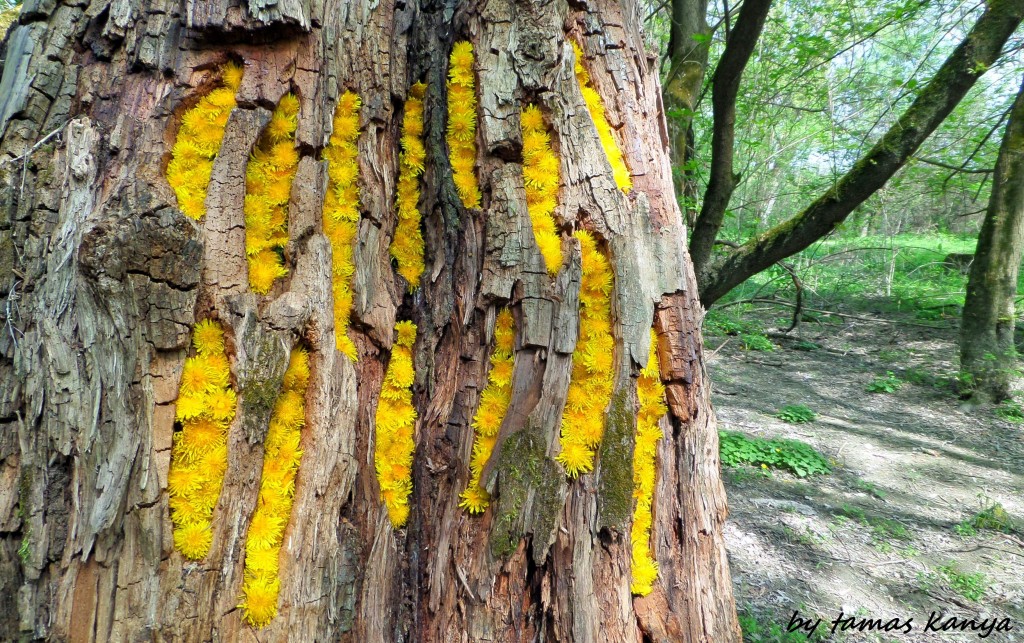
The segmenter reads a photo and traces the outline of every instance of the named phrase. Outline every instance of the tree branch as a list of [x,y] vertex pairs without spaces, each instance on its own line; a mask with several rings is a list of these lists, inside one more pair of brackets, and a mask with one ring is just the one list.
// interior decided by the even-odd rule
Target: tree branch
[[723,222],[725,210],[739,179],[734,173],[733,163],[734,157],[736,100],[744,68],[748,62],[763,28],[772,0],[745,0],[712,80],[713,128],[710,176],[701,211],[696,221],[690,243],[691,257],[698,272],[709,262],[714,243]]
[[1005,0],[990,3],[971,31],[949,57],[914,102],[868,153],[859,160],[835,185],[798,215],[751,240],[698,273],[701,302],[708,307],[736,286],[779,260],[795,254],[835,229],[852,211],[886,183],[906,162],[933,131],[938,127],[985,71],[995,62],[1007,40],[1024,18],[1024,0]]

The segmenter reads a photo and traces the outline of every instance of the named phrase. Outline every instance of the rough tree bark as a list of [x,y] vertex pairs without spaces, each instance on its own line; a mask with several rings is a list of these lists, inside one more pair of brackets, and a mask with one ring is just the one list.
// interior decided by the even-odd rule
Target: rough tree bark
[[[702,315],[672,182],[655,56],[643,50],[635,5],[605,0],[586,2],[331,0],[184,0],[28,0],[7,42],[0,91],[0,288],[4,296],[0,341],[0,638],[65,640],[617,641],[716,642],[740,639],[721,531],[726,507],[699,330]],[[229,432],[226,480],[214,513],[212,549],[201,562],[189,562],[173,547],[166,492],[178,387],[194,321],[213,316],[225,325],[240,408]],[[311,374],[295,499],[281,555],[279,614],[259,633],[243,623],[239,606],[247,531],[259,490],[267,415],[265,393],[278,387],[290,350],[301,343],[310,350]],[[597,234],[614,269],[615,393],[596,471],[570,483],[554,458],[577,331],[581,249],[568,232],[584,227]],[[289,207],[287,275],[264,297],[247,288],[243,209],[246,162],[274,104],[289,90],[301,99],[296,140],[300,158]],[[327,175],[321,157],[339,95],[349,89],[362,97],[358,143],[361,198],[351,334],[360,354],[355,364],[335,349],[330,247],[320,223]],[[416,436],[411,517],[405,528],[394,530],[380,499],[374,469],[374,414],[398,319],[415,320]],[[629,594],[632,455],[638,366],[647,360],[652,322],[669,406],[659,450],[652,547],[662,571],[652,593],[640,599]],[[243,62],[246,70],[213,168],[205,218],[197,223],[182,215],[164,173],[182,114],[209,88],[226,60]],[[472,418],[485,377],[495,312],[510,305],[517,321],[515,390],[489,483],[496,499],[480,518],[459,510],[473,438]],[[427,262],[420,289],[410,294],[387,256],[394,230],[401,108],[415,81],[426,81],[426,166],[421,203]],[[548,277],[525,208],[518,112],[526,101],[539,103],[550,120],[563,176],[557,215],[568,259],[555,280]],[[458,39],[476,44],[482,209],[463,209],[455,189],[445,143],[447,54]],[[575,78],[572,39],[579,43],[633,175],[629,196],[618,190]]]
[[1000,401],[1010,396],[1010,387],[1017,365],[1014,335],[1016,318],[1015,301],[1021,257],[1024,246],[1024,83],[1011,109],[997,160],[990,199],[969,275],[961,326],[960,348],[961,370],[970,375],[969,386],[982,397]]
[[[998,58],[1006,42],[1024,19],[1024,0],[999,0],[986,3],[985,11],[964,39],[947,59],[911,105],[869,151],[827,191],[800,213],[768,230],[733,250],[699,265],[698,278],[701,302],[708,308],[739,284],[780,260],[797,253],[828,234],[862,203],[885,184],[905,163],[962,99],[967,92]],[[704,237],[712,239],[722,223],[710,219]],[[699,220],[694,229],[700,229],[704,226]]]

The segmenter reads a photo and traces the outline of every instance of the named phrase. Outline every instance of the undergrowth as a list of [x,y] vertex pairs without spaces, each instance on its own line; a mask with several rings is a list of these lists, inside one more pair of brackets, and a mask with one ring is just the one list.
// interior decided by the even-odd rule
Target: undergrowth
[[728,466],[736,466],[749,465],[786,470],[802,478],[812,475],[831,473],[831,467],[827,459],[808,444],[796,440],[784,439],[767,439],[747,436],[742,433],[719,430],[721,464]]

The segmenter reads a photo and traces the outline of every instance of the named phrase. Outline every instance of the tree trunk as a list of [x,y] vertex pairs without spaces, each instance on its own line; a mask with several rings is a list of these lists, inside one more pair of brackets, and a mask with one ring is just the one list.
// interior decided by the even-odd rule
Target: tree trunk
[[960,346],[961,370],[969,376],[967,384],[984,397],[999,401],[1010,397],[1010,385],[1016,370],[1016,355],[1014,336],[1016,316],[1015,307],[1019,269],[1024,248],[1024,84],[1011,109],[997,160],[989,204],[979,237],[969,275],[962,321]]
[[[0,89],[0,289],[5,296],[0,355],[0,638],[65,640],[624,641],[739,641],[722,532],[726,505],[699,331],[702,315],[672,182],[656,60],[644,51],[633,3],[428,2],[291,0],[265,2],[99,0],[89,5],[58,0],[28,0],[8,39]],[[595,238],[615,277],[604,293],[613,318],[612,393],[593,471],[571,479],[561,465],[561,419],[571,377],[579,337],[581,288],[589,262],[574,231],[586,229]],[[223,477],[199,554],[179,543],[185,480],[195,369],[208,353],[227,356],[231,374],[217,389],[238,403],[220,412],[227,440],[224,469],[195,471],[205,481]],[[653,324],[667,411],[661,418],[649,548],[661,569],[650,594],[631,594],[637,377],[648,361]],[[253,535],[275,471],[276,425],[289,411],[302,433],[274,565],[271,616],[255,628]],[[459,507],[471,478],[475,416],[488,383],[496,318],[505,307],[513,312],[515,335],[508,407],[481,482],[491,503],[479,516]],[[526,169],[520,115],[527,102],[540,106],[558,160],[556,231],[565,263],[548,272],[532,227],[536,176]],[[474,143],[480,207],[464,207],[469,177],[451,170],[459,129],[448,102],[449,56],[458,41],[473,42],[477,114]],[[415,419],[408,518],[393,511],[405,498],[381,483],[381,453],[384,410],[400,408],[399,365],[411,355]],[[272,249],[257,251],[256,201],[267,187],[257,174],[266,163],[286,186],[284,236]],[[203,146],[186,136],[202,109],[214,110],[197,128],[223,128],[207,166],[210,187],[196,200],[181,196],[207,184],[178,175],[179,161]],[[618,189],[605,139],[580,87],[573,40],[633,179],[628,193]],[[416,180],[410,86],[423,81],[425,163],[418,192],[405,192]],[[349,115],[336,107],[346,91],[359,95],[357,147],[344,147]],[[359,204],[354,244],[337,242],[339,222],[326,215]],[[422,277],[391,242],[413,245],[419,228],[424,242]],[[342,177],[344,148],[358,160],[358,202]],[[295,349],[308,351],[308,382],[295,394]],[[223,327],[225,349],[210,335],[207,319]],[[257,287],[268,268],[288,273]],[[338,350],[349,338],[357,360]],[[303,399],[302,414],[281,401]]]
[[676,195],[684,200],[684,214],[687,225],[692,227],[697,215],[697,175],[689,166],[694,157],[694,134],[692,123],[707,66],[711,36],[706,20],[708,0],[672,0],[670,8],[671,17],[669,42],[667,55],[670,66],[663,90],[663,103],[666,111],[670,144],[670,154]]

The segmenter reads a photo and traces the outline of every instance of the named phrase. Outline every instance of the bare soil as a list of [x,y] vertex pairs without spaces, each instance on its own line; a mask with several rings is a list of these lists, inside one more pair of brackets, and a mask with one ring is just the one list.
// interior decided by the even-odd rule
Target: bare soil
[[[983,529],[973,536],[960,536],[953,527],[995,502],[1024,524],[1024,426],[999,418],[990,407],[970,407],[958,398],[949,382],[956,365],[956,330],[860,320],[831,318],[832,323],[804,323],[789,336],[771,335],[775,351],[744,351],[738,338],[707,336],[714,402],[721,428],[761,437],[798,439],[812,445],[834,463],[834,473],[802,479],[788,473],[751,468],[723,467],[731,513],[725,532],[739,611],[763,624],[787,624],[794,611],[823,620],[817,633],[828,633],[841,611],[846,617],[913,620],[911,633],[849,631],[828,640],[859,641],[1024,641],[1024,536]],[[961,619],[1009,619],[1013,630],[979,638],[983,632],[924,632],[931,612]],[[793,426],[773,416],[785,404],[804,404],[818,413],[818,420]],[[896,393],[867,393],[867,384],[889,370],[906,381]],[[964,596],[963,581],[985,589],[977,601]]]

